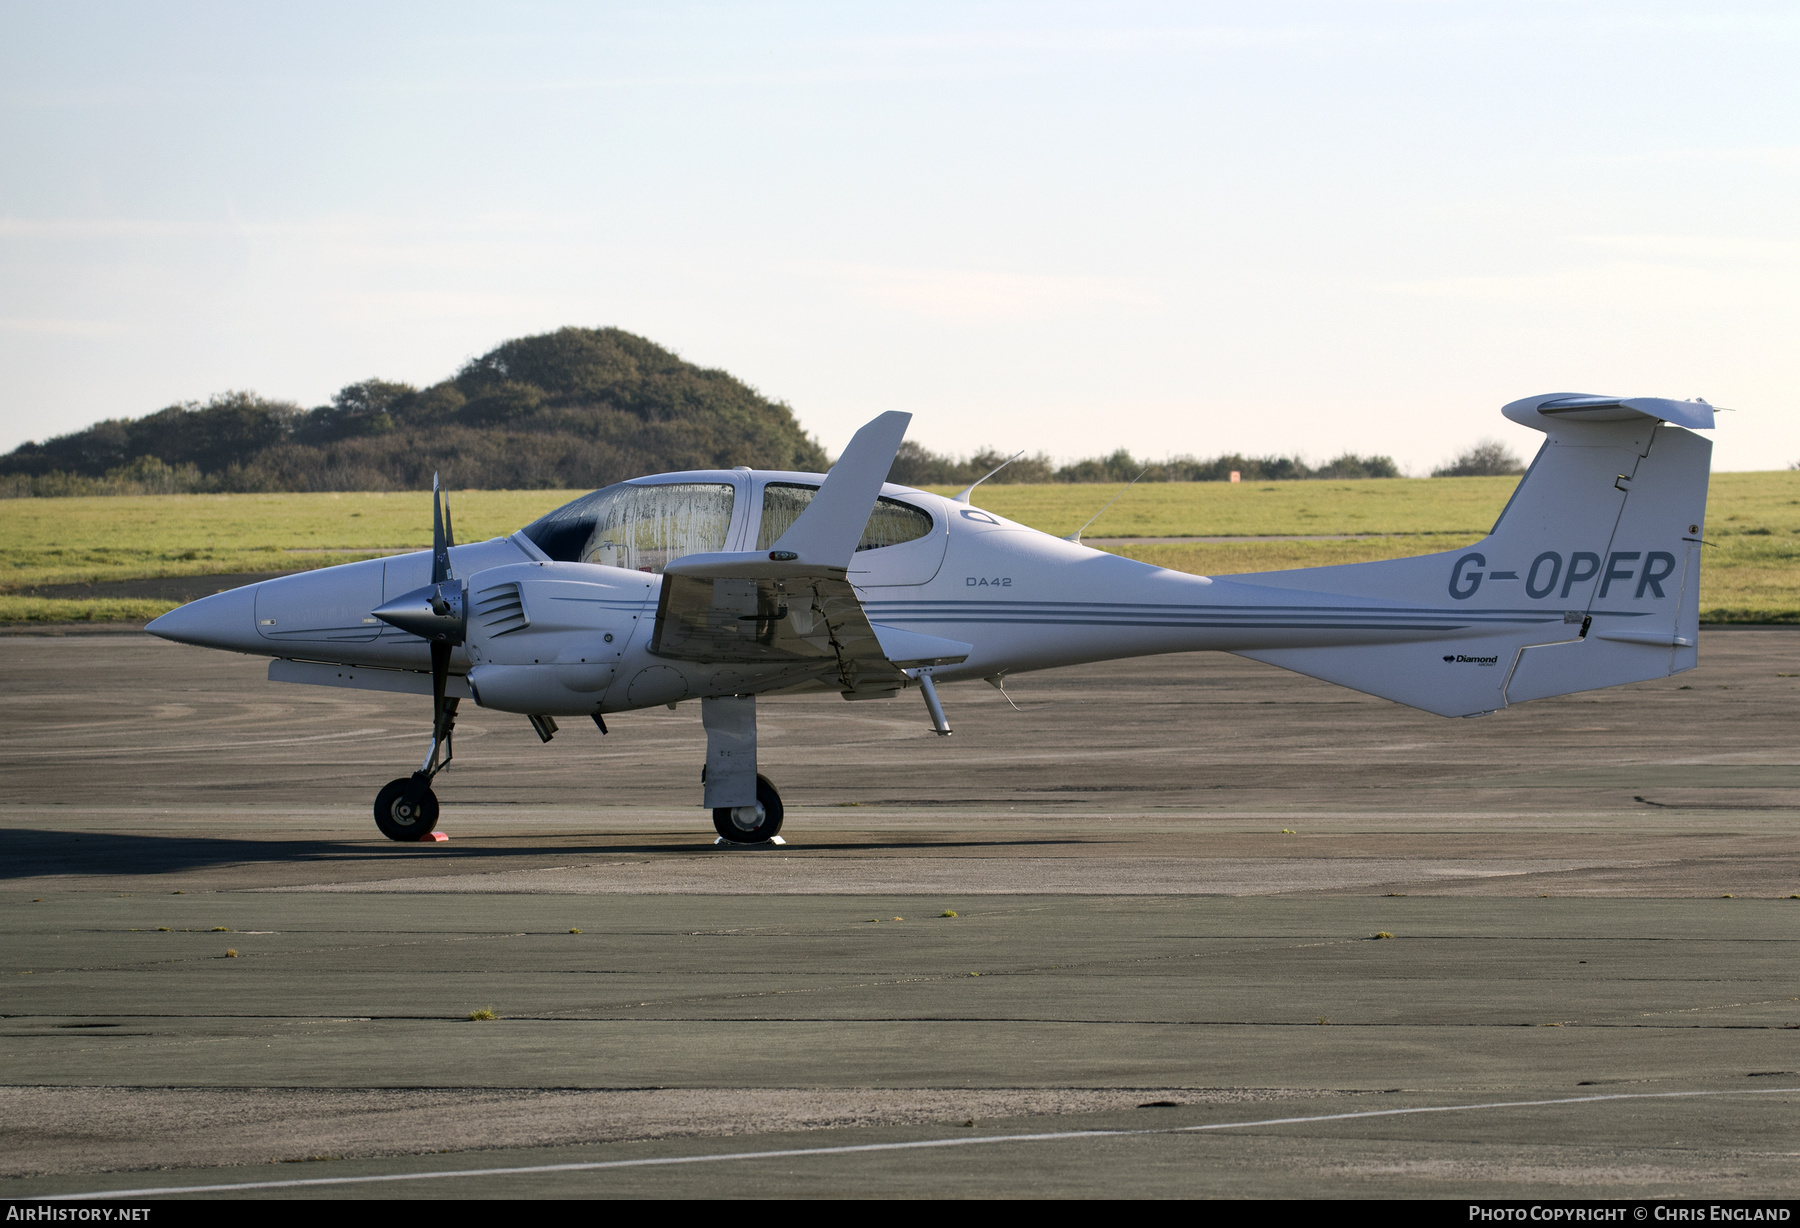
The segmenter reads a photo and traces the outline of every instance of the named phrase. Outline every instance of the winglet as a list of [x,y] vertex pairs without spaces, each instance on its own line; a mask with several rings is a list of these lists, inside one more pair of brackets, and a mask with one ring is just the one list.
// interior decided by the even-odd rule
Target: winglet
[[773,552],[790,552],[806,565],[848,568],[912,416],[900,411],[887,411],[863,426],[853,438],[806,509],[774,545]]

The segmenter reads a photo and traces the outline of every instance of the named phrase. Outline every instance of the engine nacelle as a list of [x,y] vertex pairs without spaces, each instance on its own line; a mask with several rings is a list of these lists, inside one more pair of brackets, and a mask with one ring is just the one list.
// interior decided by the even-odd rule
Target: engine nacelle
[[486,570],[469,577],[467,648],[471,664],[468,679],[475,700],[483,707],[528,714],[581,715],[597,712],[616,666],[635,636],[648,633],[654,619],[659,579],[645,573],[588,564],[551,562],[516,564]]

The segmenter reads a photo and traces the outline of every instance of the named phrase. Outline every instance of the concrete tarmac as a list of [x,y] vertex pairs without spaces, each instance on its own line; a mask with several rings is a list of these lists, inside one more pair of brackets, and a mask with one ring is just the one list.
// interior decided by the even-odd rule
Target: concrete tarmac
[[1018,677],[1008,699],[981,683],[944,688],[955,737],[935,739],[916,697],[852,704],[821,696],[762,705],[762,765],[789,803],[784,848],[715,849],[696,780],[704,745],[697,705],[613,718],[609,737],[571,720],[544,746],[522,718],[468,709],[440,793],[447,844],[396,846],[374,833],[369,799],[422,755],[428,703],[408,697],[266,683],[263,663],[129,635],[0,637],[0,933],[0,1196],[192,1187],[197,1195],[445,1197],[683,1195],[1793,1197],[1799,1189],[1800,899],[1794,704],[1800,689],[1800,630],[1706,631],[1700,670],[1668,680],[1527,705],[1478,721],[1446,721],[1226,655],[1194,654]]

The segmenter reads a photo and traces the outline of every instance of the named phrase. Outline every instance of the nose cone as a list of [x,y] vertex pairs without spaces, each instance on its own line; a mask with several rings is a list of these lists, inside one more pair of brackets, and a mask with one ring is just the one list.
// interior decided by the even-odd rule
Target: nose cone
[[429,640],[443,641],[455,645],[463,642],[466,631],[463,590],[460,582],[449,581],[423,587],[389,601],[371,611],[372,616],[400,629]]
[[250,585],[209,596],[183,605],[148,623],[146,630],[165,639],[186,644],[251,653],[267,653],[267,647],[257,631],[255,605],[256,585]]

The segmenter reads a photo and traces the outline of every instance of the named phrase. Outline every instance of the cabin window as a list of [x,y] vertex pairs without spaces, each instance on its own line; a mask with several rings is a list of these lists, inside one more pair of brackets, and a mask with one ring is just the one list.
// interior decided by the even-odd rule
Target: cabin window
[[732,519],[735,489],[730,483],[622,483],[584,496],[532,523],[523,532],[551,558],[660,573],[669,561],[689,554],[723,551]]
[[[885,497],[878,500],[856,549],[862,551],[898,544],[927,536],[932,532],[934,522],[929,514],[914,506]],[[756,550],[768,550],[789,529],[810,503],[818,488],[814,486],[786,483],[769,483],[764,488],[761,520]]]

